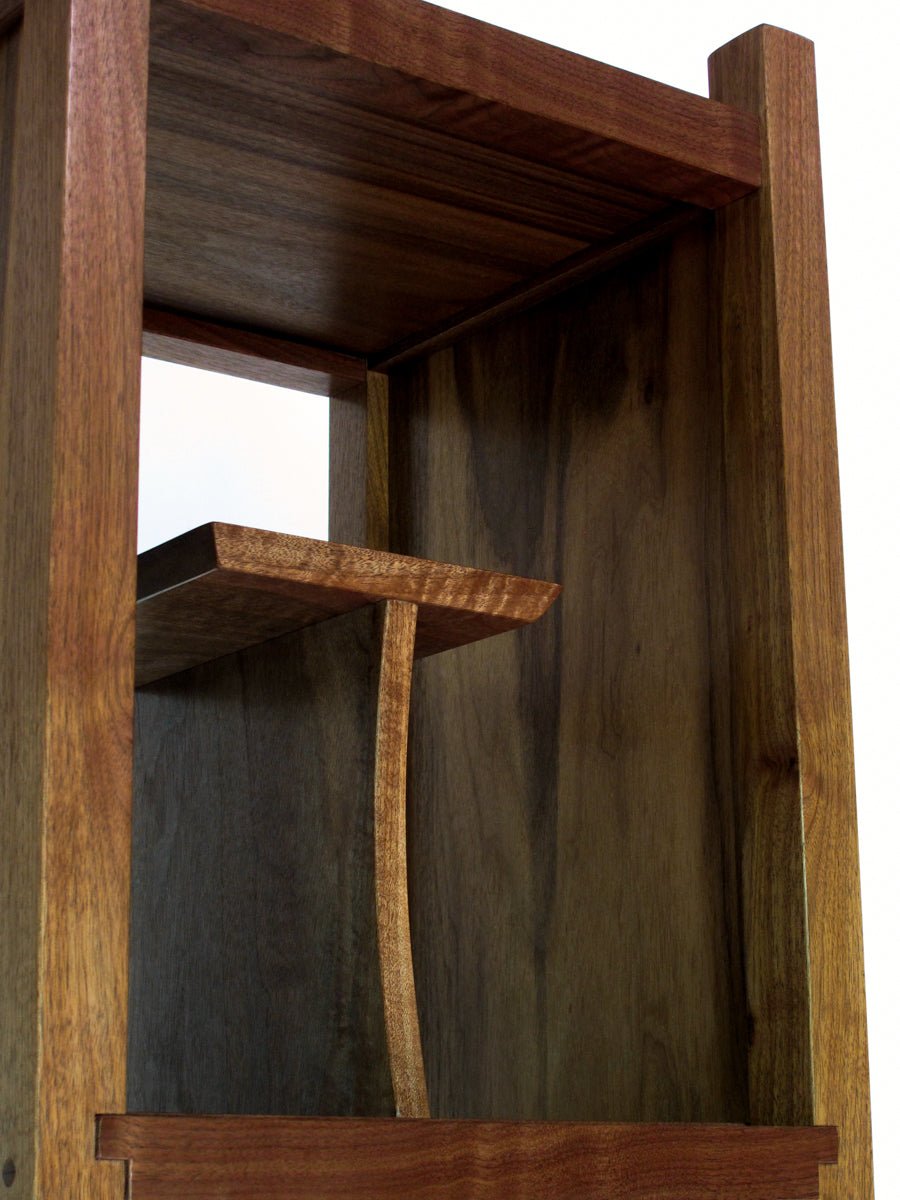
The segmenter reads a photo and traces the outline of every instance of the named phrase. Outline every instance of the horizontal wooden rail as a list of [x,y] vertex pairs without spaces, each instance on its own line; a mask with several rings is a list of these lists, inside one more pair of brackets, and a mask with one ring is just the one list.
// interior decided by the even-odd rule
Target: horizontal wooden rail
[[135,1115],[99,1117],[98,1157],[130,1161],[131,1200],[312,1200],[511,1200],[535,1196],[565,1200],[817,1200],[819,1165],[836,1161],[837,1135],[833,1128],[778,1128],[714,1125],[645,1125],[419,1120],[216,1117],[203,1118]]
[[143,353],[149,357],[319,395],[328,395],[331,391],[364,380],[366,376],[366,360],[342,352],[267,333],[224,324],[145,305],[144,318]]

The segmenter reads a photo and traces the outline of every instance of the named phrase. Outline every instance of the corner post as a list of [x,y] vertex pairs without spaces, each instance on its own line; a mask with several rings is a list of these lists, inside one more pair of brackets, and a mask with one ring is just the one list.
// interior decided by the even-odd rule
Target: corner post
[[12,163],[7,191],[8,239],[0,364],[0,820],[5,839],[0,864],[2,971],[0,975],[0,1157],[10,1200],[118,1200],[123,1190],[122,1170],[95,1162],[95,1113],[124,1109],[130,871],[130,817],[138,419],[141,331],[149,0],[27,0],[18,42]]
[[[840,1164],[822,1173],[822,1200],[868,1200],[872,1195],[871,1143],[853,760],[832,368],[813,46],[810,41],[765,25],[720,48],[710,59],[711,97],[759,115],[763,150],[762,189],[717,213],[725,435],[728,541],[732,598],[733,691],[738,709],[735,738],[743,831],[745,950],[748,998],[755,1029],[750,1048],[750,1111],[752,1122],[835,1124],[840,1130]],[[791,871],[794,855],[806,871]]]

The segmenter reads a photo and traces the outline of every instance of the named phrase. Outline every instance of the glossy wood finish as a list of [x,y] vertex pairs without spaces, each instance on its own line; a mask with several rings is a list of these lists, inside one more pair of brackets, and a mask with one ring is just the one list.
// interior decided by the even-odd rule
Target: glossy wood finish
[[375,608],[369,606],[145,687],[137,693],[132,943],[129,1012],[128,1108],[145,1111],[391,1116],[394,1112],[378,961],[374,882],[373,789],[380,636]]
[[122,1171],[98,1167],[94,1159],[94,1114],[124,1101],[128,914],[135,525],[144,187],[143,158],[147,41],[147,0],[44,0],[29,4],[20,35],[0,375],[0,484],[4,517],[0,541],[0,822],[5,838],[0,877],[4,914],[0,931],[0,1162],[14,1161],[16,1173],[8,1196],[118,1200],[123,1186]]
[[751,1112],[753,1119],[830,1121],[841,1127],[841,1165],[824,1176],[823,1198],[865,1200],[873,1195],[857,844],[837,464],[813,50],[809,41],[763,26],[723,48],[710,61],[713,94],[759,114],[763,128],[764,184],[761,192],[718,217],[723,321],[722,337],[729,490],[730,553],[737,587],[733,619],[735,722],[745,826],[748,991],[756,1035],[751,1051]]
[[508,320],[392,375],[391,499],[393,549],[453,556],[499,569],[548,574],[565,582],[563,596],[542,621],[511,639],[488,642],[420,663],[413,689],[410,794],[413,940],[431,1106],[438,1117],[739,1121],[747,1118],[747,1046],[731,789],[727,628],[724,622],[719,382],[708,339],[712,276],[710,229],[704,222],[550,304]]
[[578,253],[668,218],[673,203],[715,206],[747,191],[759,180],[758,131],[755,118],[425,4],[319,0],[299,6],[267,0],[204,4],[154,0],[151,62],[146,289],[151,303],[238,325],[266,329],[354,353],[377,354],[416,334],[424,334]]
[[402,600],[420,605],[415,652],[423,656],[519,627],[540,618],[559,593],[559,585],[227,524],[204,525],[140,556],[138,566],[138,612],[136,682],[141,685],[276,636],[385,599]]
[[149,357],[319,395],[327,395],[340,388],[365,379],[366,367],[364,360],[261,333],[222,325],[145,306],[144,315],[143,354]]
[[835,1161],[838,1140],[833,1128],[773,1129],[715,1125],[609,1125],[410,1121],[305,1121],[262,1118],[189,1120],[140,1116],[101,1116],[97,1145],[101,1157],[131,1159],[131,1200],[254,1200],[261,1195],[277,1200],[303,1195],[322,1200],[390,1200],[500,1200],[546,1196],[562,1200],[734,1200],[817,1200],[819,1164]]
[[380,967],[388,1051],[397,1117],[428,1117],[429,1109],[420,1035],[411,944],[407,878],[406,791],[409,704],[416,633],[417,607],[407,602],[388,600],[382,606],[382,643],[377,712],[374,793],[375,895]]

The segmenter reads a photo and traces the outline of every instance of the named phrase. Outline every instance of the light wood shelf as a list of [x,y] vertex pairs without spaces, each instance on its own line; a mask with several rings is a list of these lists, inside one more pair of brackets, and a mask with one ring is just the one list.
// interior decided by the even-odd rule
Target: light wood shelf
[[146,552],[138,560],[136,683],[137,687],[263,641],[384,600],[399,600],[417,605],[416,656],[427,655],[521,627],[541,617],[560,592],[560,585],[224,523],[209,523]]

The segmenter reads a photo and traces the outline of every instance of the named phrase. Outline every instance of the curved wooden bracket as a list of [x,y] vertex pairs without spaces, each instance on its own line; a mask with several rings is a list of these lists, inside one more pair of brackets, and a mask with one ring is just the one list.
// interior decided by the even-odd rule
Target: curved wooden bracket
[[388,600],[382,604],[381,664],[378,693],[374,803],[376,919],[389,1060],[397,1117],[428,1117],[429,1109],[416,999],[409,916],[406,843],[406,773],[410,695],[418,606],[411,602]]

